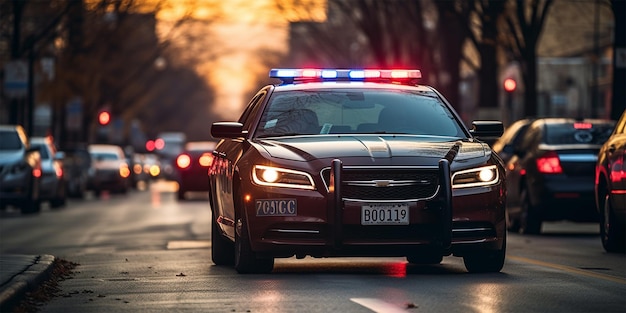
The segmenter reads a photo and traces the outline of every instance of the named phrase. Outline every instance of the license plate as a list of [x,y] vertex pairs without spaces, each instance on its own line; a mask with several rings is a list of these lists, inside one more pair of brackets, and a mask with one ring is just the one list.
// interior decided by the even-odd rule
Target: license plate
[[256,201],[256,216],[297,216],[297,203],[296,199],[262,199]]
[[392,204],[371,204],[362,206],[361,219],[361,225],[409,225],[409,207],[408,203],[394,203]]

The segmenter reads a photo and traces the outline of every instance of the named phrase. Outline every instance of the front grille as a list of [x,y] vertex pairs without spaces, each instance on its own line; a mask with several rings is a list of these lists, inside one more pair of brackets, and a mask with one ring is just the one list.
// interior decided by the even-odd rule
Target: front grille
[[[439,182],[438,168],[372,168],[344,167],[341,176],[341,190],[343,199],[366,200],[404,200],[427,199],[433,197],[437,193]],[[326,168],[321,173],[327,188],[330,181],[330,168]]]

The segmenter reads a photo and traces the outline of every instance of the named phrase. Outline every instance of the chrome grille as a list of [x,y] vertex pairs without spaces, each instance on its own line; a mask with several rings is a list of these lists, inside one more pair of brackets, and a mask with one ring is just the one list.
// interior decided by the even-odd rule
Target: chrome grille
[[[341,176],[342,198],[346,199],[365,200],[392,200],[425,199],[433,197],[436,193],[438,189],[438,170],[435,168],[372,168],[344,167]],[[321,173],[327,188],[330,181],[330,168],[326,168]]]

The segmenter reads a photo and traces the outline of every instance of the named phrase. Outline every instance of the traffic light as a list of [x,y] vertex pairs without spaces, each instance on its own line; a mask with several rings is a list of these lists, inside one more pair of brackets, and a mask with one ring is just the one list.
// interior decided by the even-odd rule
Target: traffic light
[[109,111],[105,110],[103,110],[99,112],[98,117],[98,121],[100,125],[104,126],[109,124],[111,120],[111,116]]
[[517,85],[515,80],[511,78],[508,78],[504,80],[504,90],[509,93],[511,93],[515,91]]

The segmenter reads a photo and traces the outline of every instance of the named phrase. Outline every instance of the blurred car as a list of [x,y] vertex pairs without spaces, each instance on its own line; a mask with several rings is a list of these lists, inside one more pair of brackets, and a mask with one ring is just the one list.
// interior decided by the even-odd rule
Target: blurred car
[[158,155],[162,165],[161,171],[161,175],[164,179],[176,181],[178,180],[175,162],[176,162],[176,158],[183,150],[187,141],[186,133],[181,132],[160,132],[155,140],[155,153]]
[[509,230],[529,234],[540,234],[543,221],[567,220],[577,222],[598,222],[598,215],[595,209],[594,190],[594,170],[599,150],[603,143],[607,140],[615,125],[615,121],[594,119],[538,118],[532,122],[517,145],[512,148],[513,154],[507,164],[507,213]]
[[444,256],[461,256],[468,272],[499,272],[504,264],[506,248],[504,168],[500,158],[479,138],[500,136],[504,128],[499,121],[476,121],[469,131],[445,98],[435,88],[416,84],[421,75],[420,70],[275,69],[270,71],[270,77],[282,80],[281,84],[264,86],[250,101],[238,121],[212,123],[211,135],[221,140],[213,151],[214,159],[209,171],[209,195],[212,212],[212,261],[218,265],[233,265],[239,273],[259,273],[272,271],[275,258],[289,257],[376,256],[404,256],[412,264],[439,264]]
[[40,197],[41,201],[48,201],[51,208],[58,208],[65,205],[67,196],[66,189],[66,178],[64,174],[63,166],[64,152],[58,151],[54,143],[52,137],[31,137],[31,147],[38,148],[41,156],[41,163],[42,175],[40,181]]
[[213,160],[212,152],[216,145],[216,142],[208,141],[194,141],[192,142],[187,142],[184,149],[175,159],[175,167],[177,171],[177,181],[179,186],[177,194],[178,200],[184,200],[187,192],[209,191],[208,169],[211,165]]
[[147,154],[144,154],[144,161],[143,168],[144,172],[148,174],[150,178],[150,179],[154,180],[160,177],[161,175],[161,162],[156,154],[149,153],[145,153]]
[[40,211],[40,182],[42,173],[41,170],[41,156],[38,149],[30,146],[29,138],[21,125],[0,125],[0,208],[4,209],[8,205],[19,207],[23,214],[35,213]]
[[66,176],[66,188],[68,197],[77,198],[84,198],[85,194],[88,189],[89,172],[92,167],[91,156],[86,146],[84,147],[79,147],[67,148],[63,150],[65,155],[63,162],[64,175]]
[[146,162],[146,158],[144,154],[138,153],[133,153],[132,157],[133,161],[131,164],[132,168],[131,180],[134,187],[139,189],[141,184],[145,185],[148,184],[151,178],[150,173],[144,170]]
[[492,146],[493,150],[500,156],[505,164],[507,163],[514,154],[514,147],[519,145],[521,139],[528,126],[532,121],[532,119],[523,119],[513,122],[509,127],[505,128],[504,132],[501,137],[496,140]]
[[108,144],[90,144],[88,150],[92,159],[94,169],[91,174],[88,186],[90,190],[93,190],[96,195],[100,195],[103,190],[107,190],[113,192],[126,193],[130,186],[130,169],[125,158],[124,152],[120,146]]
[[595,192],[596,206],[600,216],[600,235],[603,248],[608,252],[624,252],[626,249],[626,201],[626,110],[617,123],[613,133],[600,149],[595,169]]

